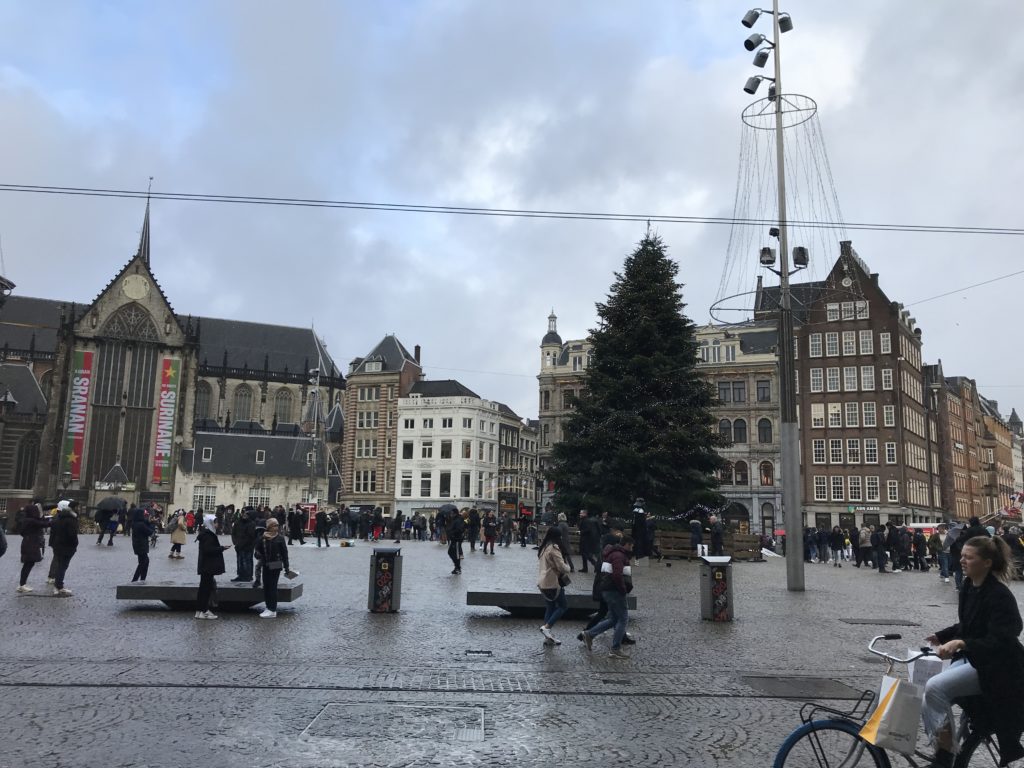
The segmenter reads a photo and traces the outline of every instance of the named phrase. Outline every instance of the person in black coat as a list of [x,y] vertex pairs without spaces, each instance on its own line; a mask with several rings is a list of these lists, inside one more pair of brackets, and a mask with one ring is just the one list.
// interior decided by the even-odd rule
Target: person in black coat
[[989,535],[987,529],[981,525],[980,520],[976,515],[969,519],[969,524],[960,530],[955,540],[950,546],[950,559],[954,572],[955,589],[960,590],[963,583],[964,575],[960,566],[961,550],[965,542],[974,537]]
[[253,560],[257,539],[255,516],[255,510],[251,508],[244,508],[239,519],[233,524],[231,535],[232,542],[236,552],[236,577],[232,578],[232,582],[253,581],[254,564]]
[[446,535],[449,543],[448,548],[448,555],[452,561],[454,566],[451,573],[454,575],[461,574],[462,544],[465,533],[465,523],[461,515],[457,512],[453,512],[446,528]]
[[961,564],[965,579],[959,598],[958,622],[929,636],[926,641],[936,647],[936,654],[943,659],[954,659],[950,667],[928,681],[925,690],[922,718],[926,732],[935,739],[938,750],[933,765],[953,765],[951,724],[953,700],[979,696],[967,704],[974,726],[996,735],[1001,759],[999,765],[1003,766],[1024,756],[1020,740],[1024,727],[1024,700],[1020,695],[1024,687],[1024,648],[1018,638],[1024,627],[1016,599],[1006,584],[1011,577],[1010,553],[1004,541],[987,536],[972,537],[962,545]]
[[198,551],[197,572],[200,577],[200,581],[197,596],[197,610],[195,618],[200,619],[217,619],[216,615],[209,610],[210,602],[215,585],[215,576],[224,574],[226,570],[223,552],[231,547],[220,545],[216,532],[216,519],[214,514],[206,514],[203,519],[203,526],[200,530],[196,540],[198,544]]
[[600,554],[601,525],[598,519],[590,516],[587,510],[580,510],[580,516],[578,525],[580,546],[580,553],[582,561],[581,572],[588,573],[588,564],[593,566],[595,572],[600,570],[601,563]]
[[329,539],[330,525],[328,515],[325,510],[319,509],[315,516],[315,532],[318,549],[321,545],[321,537],[328,548],[329,546]]
[[275,520],[269,520],[265,531],[256,544],[255,554],[260,563],[260,576],[263,585],[265,609],[260,615],[261,618],[274,618],[277,614],[277,597],[278,583],[282,572],[286,573],[290,570],[287,544],[284,537],[280,533],[279,526]]
[[58,505],[58,513],[51,523],[50,534],[50,545],[53,550],[53,560],[51,566],[54,588],[54,595],[61,596],[71,596],[72,592],[65,588],[65,576],[71,560],[77,550],[78,544],[78,530],[79,524],[77,509],[80,504],[76,501],[60,501]]
[[20,553],[22,565],[18,593],[25,593],[34,591],[27,584],[28,577],[35,564],[43,559],[43,551],[45,547],[45,529],[51,525],[51,519],[42,519],[42,513],[39,504],[34,503],[27,506],[24,511],[24,515],[19,528],[22,538]]
[[466,526],[466,534],[470,544],[471,552],[476,552],[476,544],[479,539],[481,520],[479,511],[475,508],[470,508],[468,515],[468,520]]
[[145,583],[148,572],[149,562],[150,538],[155,533],[155,528],[149,518],[149,510],[133,507],[131,511],[132,515],[131,529],[132,547],[138,561],[137,567],[131,581]]

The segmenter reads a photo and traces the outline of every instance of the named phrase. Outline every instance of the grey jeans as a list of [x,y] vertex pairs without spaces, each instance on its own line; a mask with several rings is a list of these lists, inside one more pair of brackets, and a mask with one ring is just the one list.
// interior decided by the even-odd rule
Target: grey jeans
[[929,679],[925,686],[924,699],[922,710],[922,720],[926,732],[933,740],[937,732],[948,726],[953,730],[953,745],[959,741],[952,709],[953,700],[979,694],[981,693],[977,670],[964,658],[952,663],[948,669]]

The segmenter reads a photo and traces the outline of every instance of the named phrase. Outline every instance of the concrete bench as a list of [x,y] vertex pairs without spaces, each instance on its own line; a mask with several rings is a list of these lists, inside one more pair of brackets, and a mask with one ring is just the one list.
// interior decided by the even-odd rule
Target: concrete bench
[[[543,616],[547,604],[539,591],[523,592],[467,591],[467,606],[490,606],[499,607],[516,617]],[[597,610],[597,604],[589,593],[566,594],[568,609],[565,615],[574,618],[582,618]],[[636,610],[637,602],[635,596],[631,595],[626,598],[629,610]]]
[[[167,581],[163,582],[132,583],[116,585],[116,599],[123,600],[152,601],[160,601],[173,610],[195,610],[198,590],[198,582],[185,584]],[[253,589],[251,582],[235,583],[218,581],[215,593],[217,607],[229,610],[237,610],[246,609],[263,602],[264,598],[262,587]],[[278,585],[278,603],[292,602],[302,595],[303,589],[302,583],[286,583]]]

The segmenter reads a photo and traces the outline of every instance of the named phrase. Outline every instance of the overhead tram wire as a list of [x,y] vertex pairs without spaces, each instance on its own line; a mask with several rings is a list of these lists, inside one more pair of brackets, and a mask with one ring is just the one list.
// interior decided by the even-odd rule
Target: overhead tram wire
[[[616,213],[430,205],[255,196],[165,192],[14,184],[0,184],[0,192],[139,199],[147,198],[172,201],[365,210],[392,212],[597,221],[646,222],[669,224],[705,224],[737,226],[770,226],[776,223],[774,219]],[[786,225],[794,228],[909,232],[913,233],[1024,236],[1024,228],[957,225],[893,224],[861,222],[789,220]]]

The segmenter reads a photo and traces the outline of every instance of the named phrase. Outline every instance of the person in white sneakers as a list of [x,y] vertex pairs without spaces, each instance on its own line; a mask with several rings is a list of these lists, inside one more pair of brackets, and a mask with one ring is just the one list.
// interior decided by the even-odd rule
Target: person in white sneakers
[[50,545],[53,550],[53,594],[57,596],[65,597],[73,595],[71,591],[65,588],[65,576],[71,560],[77,550],[78,544],[78,532],[79,522],[77,513],[78,501],[61,500],[57,506],[57,515],[52,521],[50,531]]
[[258,561],[264,594],[265,610],[259,614],[261,618],[276,618],[278,583],[282,573],[286,573],[290,570],[288,554],[288,547],[277,520],[269,517],[266,524],[266,530],[256,543],[255,556]]
[[20,528],[20,532],[22,536],[21,549],[21,558],[22,566],[19,585],[16,592],[25,593],[34,591],[27,583],[28,577],[35,564],[42,561],[45,544],[44,532],[51,524],[51,518],[42,519],[41,502],[36,501],[26,507]]
[[215,586],[215,576],[224,574],[226,570],[223,552],[231,547],[220,545],[216,532],[216,519],[214,514],[208,514],[203,516],[203,527],[197,536],[198,548],[198,555],[197,572],[201,578],[198,590],[196,619],[217,619],[216,615],[209,610],[210,599]]

